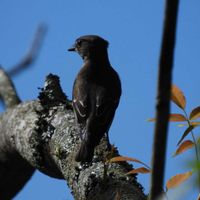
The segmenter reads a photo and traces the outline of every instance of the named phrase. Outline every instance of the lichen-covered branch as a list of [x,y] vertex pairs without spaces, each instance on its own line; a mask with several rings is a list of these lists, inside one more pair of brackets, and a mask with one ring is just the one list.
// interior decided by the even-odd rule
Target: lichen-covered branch
[[[89,164],[82,164],[75,162],[74,157],[80,145],[79,128],[75,123],[74,116],[70,101],[67,99],[60,86],[58,77],[50,74],[46,79],[45,86],[42,90],[39,96],[39,100],[22,103],[4,113],[0,119],[0,162],[2,167],[7,159],[7,165],[15,163],[19,166],[25,163],[30,172],[29,177],[35,168],[52,177],[65,179],[73,194],[75,200],[81,200],[126,200],[142,200],[146,199],[141,186],[138,182],[135,175],[126,175],[127,172],[133,168],[127,162],[106,164],[105,161],[108,154],[110,154],[107,139],[104,137],[100,144],[96,149],[93,161]],[[4,177],[1,175],[2,171],[0,170],[1,183],[0,186],[0,199],[6,199],[1,196],[3,192],[2,188],[11,187],[5,181],[7,170]],[[111,153],[114,156],[118,155],[117,149]],[[28,180],[28,176],[21,174],[24,179]],[[13,177],[13,182],[15,182],[15,177]],[[16,192],[21,188],[17,188]],[[15,159],[9,159],[13,157]],[[14,196],[14,192],[11,194]]]
[[[6,106],[8,110],[4,114],[0,116],[0,181],[0,199],[6,200],[10,200],[24,185],[30,178],[34,172],[34,168],[17,152],[15,144],[15,131],[20,130],[19,127],[24,125],[27,123],[26,119],[26,115],[23,117],[23,109],[22,112],[18,112],[17,106],[20,102],[12,82],[7,75],[5,71],[1,67],[0,72],[0,95]],[[29,128],[34,127],[31,122]],[[26,112],[30,107],[25,107]]]

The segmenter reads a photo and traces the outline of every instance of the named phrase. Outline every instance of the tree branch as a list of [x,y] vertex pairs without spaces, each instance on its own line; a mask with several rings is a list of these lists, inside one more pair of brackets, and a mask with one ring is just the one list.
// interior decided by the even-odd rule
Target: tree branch
[[0,97],[3,101],[7,109],[12,107],[18,105],[21,101],[18,96],[14,86],[11,80],[7,74],[3,69],[4,68],[0,67]]
[[[66,180],[73,193],[75,200],[116,200],[116,195],[119,200],[145,200],[146,198],[143,192],[142,186],[138,183],[135,175],[127,175],[125,174],[133,168],[127,162],[106,164],[105,159],[110,152],[108,146],[108,141],[104,137],[100,144],[95,150],[95,155],[92,163],[82,165],[74,161],[74,157],[78,150],[81,142],[79,134],[79,127],[76,125],[73,111],[71,106],[71,102],[67,99],[60,86],[58,77],[50,74],[45,81],[45,86],[40,93],[39,100],[23,103],[11,109],[2,115],[0,119],[0,162],[3,167],[6,157],[8,169],[10,168],[9,163],[14,164],[18,162],[22,163],[25,161],[30,169],[36,168],[49,176]],[[5,182],[5,177],[1,174],[4,172],[0,170],[1,183],[0,186],[0,199],[6,199],[2,188],[8,188],[8,190],[17,192],[20,188],[14,188],[10,189],[10,185],[11,181]],[[7,154],[15,155],[15,160],[11,159]],[[115,156],[119,155],[116,150],[111,154]],[[17,173],[12,178],[13,182],[17,176]],[[4,174],[10,173],[7,169]],[[24,174],[19,175],[25,179]],[[14,192],[10,194],[14,196]],[[21,165],[18,163],[17,166]]]
[[32,64],[33,64],[37,57],[39,53],[39,51],[42,45],[47,28],[44,24],[40,24],[38,27],[36,32],[31,46],[27,54],[23,57],[21,61],[14,66],[13,66],[11,70],[8,71],[9,76],[13,76],[16,75],[27,68]]
[[179,1],[177,0],[166,0],[166,6],[164,24],[163,36],[160,56],[159,67],[158,84],[158,88],[156,108],[156,120],[154,136],[153,152],[152,161],[152,172],[151,183],[150,196],[150,200],[155,200],[162,193],[163,189],[163,185],[165,164],[165,159],[167,139],[168,123],[170,108],[171,83],[172,75],[174,51],[175,44],[176,26],[178,9],[178,5]]

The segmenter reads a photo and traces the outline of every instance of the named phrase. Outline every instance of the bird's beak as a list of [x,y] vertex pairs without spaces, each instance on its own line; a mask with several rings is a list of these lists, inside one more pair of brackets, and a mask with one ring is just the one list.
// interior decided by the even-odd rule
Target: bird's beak
[[75,45],[73,46],[72,47],[67,50],[69,51],[76,51]]

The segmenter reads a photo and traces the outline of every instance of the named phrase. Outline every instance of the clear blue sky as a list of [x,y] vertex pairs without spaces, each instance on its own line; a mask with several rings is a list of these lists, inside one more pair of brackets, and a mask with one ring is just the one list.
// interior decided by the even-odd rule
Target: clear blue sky
[[[87,34],[97,34],[110,41],[109,54],[112,65],[120,73],[123,89],[123,93],[117,113],[110,132],[110,139],[119,149],[122,155],[138,158],[144,162],[150,164],[152,148],[152,143],[154,124],[146,122],[148,118],[154,116],[155,110],[155,101],[157,77],[157,69],[162,29],[164,1],[130,0],[126,1],[106,0],[77,0],[71,1],[61,0],[57,1],[53,0],[34,1],[20,0],[16,1],[0,0],[0,63],[4,68],[9,69],[20,60],[28,49],[37,26],[41,22],[47,23],[48,31],[38,59],[32,67],[13,79],[19,95],[23,101],[36,99],[38,94],[38,87],[42,87],[46,74],[53,73],[60,76],[62,87],[66,94],[71,97],[72,84],[76,75],[80,68],[82,61],[78,55],[66,51],[71,46],[77,37]],[[200,64],[200,0],[181,0],[178,24],[177,43],[175,56],[173,82],[183,90],[187,98],[187,111],[200,104],[199,84]],[[40,200],[45,199],[52,200],[56,199],[65,200],[73,200],[65,182],[50,178],[37,171],[32,178],[20,193],[16,196],[15,200]],[[191,150],[183,156],[172,158],[172,154],[176,148],[176,144],[183,130],[172,124],[169,131],[168,151],[167,155],[166,180],[173,175],[187,171],[186,164],[194,152]],[[189,180],[190,192],[180,199],[187,200],[197,199],[197,191]],[[149,187],[149,175],[139,175],[138,178],[145,188],[145,192],[148,193]],[[174,113],[180,111],[173,104],[172,109]],[[175,189],[169,193],[174,196]],[[199,134],[199,128],[194,133]],[[135,168],[140,165],[134,164]],[[170,200],[176,198],[170,197]]]

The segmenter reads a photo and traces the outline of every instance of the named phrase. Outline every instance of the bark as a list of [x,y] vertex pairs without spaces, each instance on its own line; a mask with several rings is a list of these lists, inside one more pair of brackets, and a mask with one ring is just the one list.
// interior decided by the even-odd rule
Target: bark
[[[75,122],[71,103],[63,92],[60,86],[58,77],[50,74],[46,79],[44,88],[42,89],[38,100],[20,103],[20,101],[15,101],[0,117],[0,176],[1,180],[0,185],[0,199],[6,200],[12,198],[23,186],[29,179],[36,169],[54,178],[65,179],[73,194],[75,200],[81,200],[141,200],[146,199],[142,187],[137,181],[136,175],[125,175],[128,171],[132,170],[132,166],[126,162],[116,163],[105,163],[108,158],[119,155],[115,147],[111,152],[108,147],[109,146],[106,137],[102,139],[101,143],[95,150],[95,155],[92,162],[88,164],[82,164],[75,162],[74,158],[81,142],[79,135],[79,128]],[[8,101],[3,97],[10,94],[5,90],[1,95],[4,101]]]
[[[12,83],[9,78],[1,67],[0,72],[0,95],[3,100],[7,110],[4,114],[0,116],[0,181],[0,199],[4,200],[8,200],[12,198],[24,185],[30,178],[34,172],[34,168],[24,159],[20,155],[17,151],[15,147],[15,132],[19,132],[18,126],[14,127],[15,125],[19,125],[21,117],[24,113],[15,112],[16,109],[13,110],[12,108],[17,107],[20,102],[21,102],[19,98],[16,93],[15,89]],[[25,119],[25,118],[21,121],[22,125]],[[12,122],[16,119],[16,123]]]

